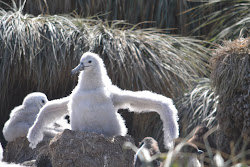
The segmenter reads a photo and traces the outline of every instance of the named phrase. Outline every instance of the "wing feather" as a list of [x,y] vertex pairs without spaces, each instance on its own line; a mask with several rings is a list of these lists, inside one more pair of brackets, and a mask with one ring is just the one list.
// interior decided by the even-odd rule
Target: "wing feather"
[[115,86],[114,85],[111,89],[112,99],[114,105],[116,109],[128,109],[131,111],[138,112],[136,113],[145,112],[153,112],[151,111],[157,112],[160,116],[163,123],[164,139],[164,143],[166,148],[172,148],[174,143],[174,139],[178,138],[179,134],[178,117],[178,112],[173,103],[172,99],[166,97],[162,95],[158,94],[148,91],[139,91],[135,92],[126,90],[122,90]]
[[48,102],[41,108],[37,117],[34,123],[29,130],[28,134],[27,135],[28,141],[30,142],[30,146],[31,148],[35,148],[38,143],[43,140],[43,132],[44,128],[53,123],[58,119],[63,116],[67,114],[69,112],[68,109],[69,96],[64,98],[53,100]]

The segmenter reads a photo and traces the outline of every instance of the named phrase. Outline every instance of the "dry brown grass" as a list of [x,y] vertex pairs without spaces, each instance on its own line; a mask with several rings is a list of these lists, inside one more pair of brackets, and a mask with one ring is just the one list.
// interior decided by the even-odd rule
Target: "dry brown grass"
[[217,125],[216,116],[217,102],[218,102],[213,90],[211,86],[211,82],[209,78],[201,78],[194,88],[187,92],[184,96],[179,98],[176,103],[180,119],[179,124],[180,122],[180,131],[181,137],[185,137],[186,136],[194,130],[197,126],[204,125],[204,126],[209,128],[210,129],[216,126]]
[[[46,0],[27,0],[24,8],[24,12],[35,15],[44,14],[48,14],[52,15],[57,14],[63,14],[76,13],[83,17],[87,17],[95,15],[99,15],[102,20],[126,20],[128,23],[133,24],[144,23],[139,26],[144,28],[149,27],[156,27],[164,29],[168,29],[171,33],[186,34],[199,24],[194,23],[187,25],[192,20],[201,17],[200,15],[192,16],[188,13],[183,12],[193,7],[195,7],[202,3],[195,3],[188,0],[115,0],[117,1],[111,0],[52,0],[54,1]],[[12,4],[11,0],[2,0],[2,2],[5,2],[11,6]],[[14,0],[18,7],[20,1],[23,3],[26,0],[18,0]],[[10,8],[0,3],[5,9]]]
[[223,40],[234,40],[240,37],[248,37],[250,32],[250,9],[249,11],[250,5],[250,0],[193,0],[189,1],[201,2],[205,2],[201,5],[193,8],[191,14],[195,16],[200,15],[199,19],[193,19],[192,23],[197,21],[200,25],[194,28],[193,32],[198,32],[204,29],[208,30],[206,34],[205,38],[211,41],[219,42],[223,42]]
[[[242,136],[244,142],[250,142],[250,105],[249,107],[250,96],[249,92],[250,88],[250,38],[241,38],[231,42],[225,42],[225,44],[215,52],[215,55],[212,60],[212,85],[214,86],[216,95],[218,95],[218,102],[219,100],[217,111],[217,119],[221,129],[225,136],[235,143],[237,143]],[[237,152],[241,149],[242,143],[240,143]],[[226,146],[222,146],[222,149],[227,149],[228,145]]]

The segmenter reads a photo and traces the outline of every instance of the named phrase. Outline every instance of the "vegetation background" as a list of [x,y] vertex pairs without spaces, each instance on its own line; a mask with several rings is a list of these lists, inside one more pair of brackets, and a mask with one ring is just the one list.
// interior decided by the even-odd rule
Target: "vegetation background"
[[[181,131],[181,136],[185,136],[198,125],[202,124],[211,128],[217,125],[216,117],[217,97],[211,84],[210,77],[211,69],[209,64],[213,51],[225,40],[232,40],[248,36],[250,24],[250,0],[138,0],[53,0],[49,1],[43,0],[2,0],[0,4],[0,46],[1,50],[0,57],[0,95],[0,113],[1,117],[0,126],[2,128],[9,115],[10,111],[16,106],[21,104],[24,96],[33,91],[45,92],[50,100],[69,95],[77,82],[77,77],[71,77],[69,71],[77,64],[82,53],[89,50],[98,53],[104,60],[113,83],[124,89],[137,90],[147,89],[173,98],[179,111]],[[158,114],[142,114],[138,115],[124,111],[120,111],[126,120],[130,135],[134,137],[137,144],[146,136],[153,136],[160,144],[163,149],[161,123]],[[1,143],[5,143],[2,134],[1,135]],[[187,127],[183,131],[181,127]]]

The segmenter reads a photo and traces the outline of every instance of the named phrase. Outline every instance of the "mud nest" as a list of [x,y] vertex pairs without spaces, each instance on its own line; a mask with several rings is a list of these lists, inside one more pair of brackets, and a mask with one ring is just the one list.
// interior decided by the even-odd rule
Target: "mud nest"
[[48,146],[51,139],[51,137],[45,136],[42,142],[39,143],[35,149],[30,148],[29,146],[29,142],[26,137],[20,137],[13,141],[8,143],[5,150],[4,155],[4,161],[9,162],[21,164],[27,162],[34,160],[35,161],[38,156],[39,158],[41,152],[45,151],[48,152]]
[[56,136],[50,143],[49,148],[52,162],[52,166],[57,167],[61,167],[82,166],[86,167],[103,166],[116,166],[123,167],[132,166],[133,162],[134,152],[131,150],[124,150],[122,145],[126,142],[134,143],[133,139],[129,136],[125,136],[105,137],[105,136],[93,133],[89,133],[77,131],[65,130],[64,132]]

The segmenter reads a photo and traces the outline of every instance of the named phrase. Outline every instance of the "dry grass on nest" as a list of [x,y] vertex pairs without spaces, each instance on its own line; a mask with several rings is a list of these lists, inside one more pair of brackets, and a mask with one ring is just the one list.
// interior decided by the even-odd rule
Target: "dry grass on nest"
[[180,125],[180,135],[183,137],[187,135],[194,129],[198,126],[203,125],[209,128],[209,129],[216,126],[217,122],[215,118],[216,114],[217,104],[217,98],[214,93],[212,88],[210,79],[206,78],[201,78],[197,84],[193,89],[177,100],[176,105],[180,119],[179,123]]

